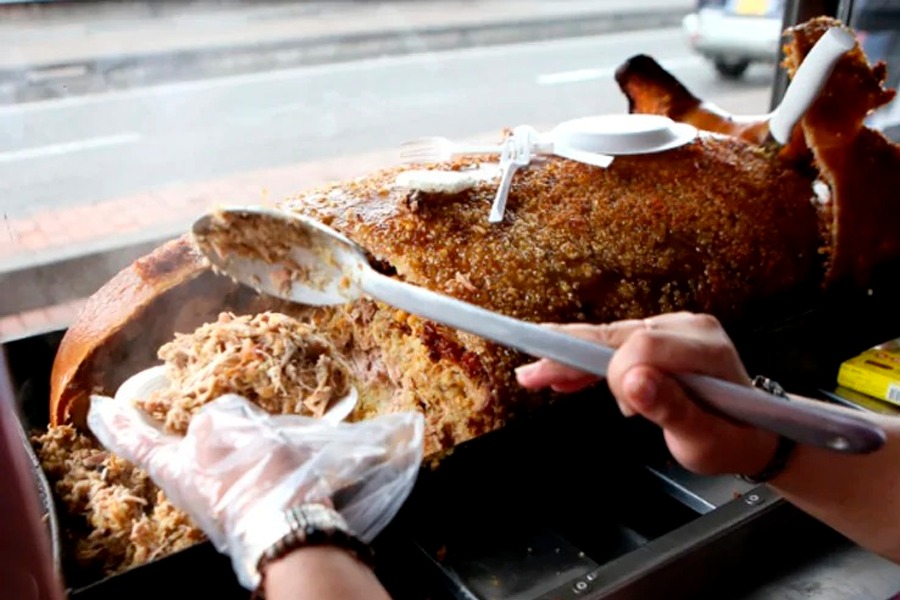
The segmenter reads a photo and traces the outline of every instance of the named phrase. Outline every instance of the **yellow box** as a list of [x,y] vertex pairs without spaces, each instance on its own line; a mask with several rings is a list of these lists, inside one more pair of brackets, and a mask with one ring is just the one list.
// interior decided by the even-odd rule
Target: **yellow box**
[[769,0],[737,0],[735,11],[738,15],[759,16],[765,15],[769,9]]
[[894,404],[900,405],[900,338],[875,347],[842,363],[838,375],[838,381],[839,385]]
[[900,405],[877,399],[857,391],[839,385],[830,396],[839,396],[843,401],[872,412],[891,415],[900,415]]

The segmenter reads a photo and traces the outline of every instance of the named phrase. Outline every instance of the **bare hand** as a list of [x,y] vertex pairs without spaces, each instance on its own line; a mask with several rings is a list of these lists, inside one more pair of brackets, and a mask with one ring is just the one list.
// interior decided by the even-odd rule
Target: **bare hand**
[[[711,316],[686,313],[673,313],[642,320],[630,320],[601,325],[576,324],[566,325],[547,325],[559,331],[618,349],[610,362],[608,384],[624,416],[640,415],[662,427],[668,447],[676,460],[690,470],[703,474],[758,472],[770,460],[777,444],[777,435],[737,424],[708,412],[693,402],[670,374],[684,372],[702,373],[748,386],[750,380],[733,344],[717,320]],[[528,388],[550,387],[561,392],[576,392],[598,379],[578,370],[544,359],[520,368],[517,372],[518,383]]]

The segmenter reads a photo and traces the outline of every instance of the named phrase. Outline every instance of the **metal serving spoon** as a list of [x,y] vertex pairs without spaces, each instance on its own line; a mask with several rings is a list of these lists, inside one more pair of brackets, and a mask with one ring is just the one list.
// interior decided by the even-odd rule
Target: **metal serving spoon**
[[[371,268],[362,250],[349,239],[315,220],[285,212],[263,207],[243,207],[217,210],[198,219],[192,227],[196,241],[213,266],[240,282],[277,297],[308,305],[336,305],[350,302],[366,294],[398,308],[457,329],[469,332],[537,357],[548,358],[598,376],[606,376],[612,349],[534,324],[505,316],[381,274]],[[756,389],[697,374],[681,374],[676,377],[700,403],[732,419],[775,432],[803,443],[846,453],[869,453],[884,445],[885,434],[877,425],[861,417],[817,403],[783,400]]]

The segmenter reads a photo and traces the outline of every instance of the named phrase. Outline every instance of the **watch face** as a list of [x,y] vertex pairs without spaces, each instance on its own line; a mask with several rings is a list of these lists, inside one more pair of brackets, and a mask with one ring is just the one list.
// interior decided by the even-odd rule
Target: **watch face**
[[571,587],[571,583],[598,568],[598,564],[565,539],[551,531],[545,530],[524,535],[516,535],[504,530],[503,535],[490,535],[496,532],[485,532],[484,536],[448,547],[442,556],[441,565],[456,584],[475,597],[485,599],[524,600],[534,599],[561,586]]

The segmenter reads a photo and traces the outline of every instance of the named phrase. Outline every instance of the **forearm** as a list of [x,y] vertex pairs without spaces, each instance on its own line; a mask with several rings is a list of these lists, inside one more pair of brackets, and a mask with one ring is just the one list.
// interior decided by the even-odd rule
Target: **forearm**
[[805,446],[799,447],[785,471],[770,483],[775,489],[795,505],[826,523],[863,546],[900,564],[900,419],[872,416],[885,429],[888,438],[886,444],[880,451],[867,455],[846,455]]
[[297,550],[271,564],[266,568],[265,584],[266,598],[273,600],[339,600],[389,600],[389,596],[372,571],[364,564],[344,550],[333,547],[308,547]]

